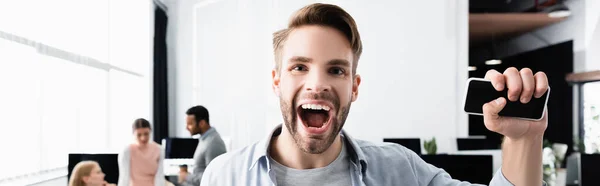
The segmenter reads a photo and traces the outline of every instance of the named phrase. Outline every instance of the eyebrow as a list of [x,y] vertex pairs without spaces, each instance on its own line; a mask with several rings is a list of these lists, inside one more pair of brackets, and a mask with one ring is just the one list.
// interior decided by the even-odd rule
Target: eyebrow
[[[329,61],[328,60],[327,64],[333,66],[337,65],[341,66],[348,67],[350,66],[350,62],[344,59],[333,59]],[[295,56],[289,59],[290,62],[306,63],[310,63],[314,60],[311,58],[299,56]]]
[[299,56],[295,56],[289,59],[291,60],[288,61],[292,62],[307,63],[309,63],[313,61],[311,58]]
[[328,62],[328,65],[334,66],[338,65],[339,66],[350,67],[350,62],[344,59],[333,59]]

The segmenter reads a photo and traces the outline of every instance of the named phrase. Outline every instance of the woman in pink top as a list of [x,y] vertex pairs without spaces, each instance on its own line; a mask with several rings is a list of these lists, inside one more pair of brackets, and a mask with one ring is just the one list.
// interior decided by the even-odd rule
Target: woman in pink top
[[119,154],[119,177],[118,186],[164,186],[166,181],[164,177],[163,166],[164,152],[160,145],[150,140],[150,136],[151,128],[150,123],[146,120],[141,118],[134,121],[133,127],[133,131],[136,141],[125,148],[122,153]]

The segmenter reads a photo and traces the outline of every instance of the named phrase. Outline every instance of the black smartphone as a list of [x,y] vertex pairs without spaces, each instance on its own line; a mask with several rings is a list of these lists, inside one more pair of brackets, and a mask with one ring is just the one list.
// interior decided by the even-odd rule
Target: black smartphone
[[491,81],[479,78],[470,78],[467,82],[467,90],[465,94],[464,111],[469,114],[479,115],[483,115],[482,109],[483,105],[500,97],[506,98],[507,104],[499,114],[500,116],[513,117],[531,120],[540,120],[543,118],[550,91],[550,86],[541,98],[537,98],[533,97],[527,104],[523,104],[518,100],[514,102],[508,100],[506,87],[503,91],[497,91],[491,83]]

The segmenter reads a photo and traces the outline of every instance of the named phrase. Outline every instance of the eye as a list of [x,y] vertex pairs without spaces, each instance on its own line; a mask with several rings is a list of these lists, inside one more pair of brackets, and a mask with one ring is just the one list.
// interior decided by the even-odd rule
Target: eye
[[343,75],[345,74],[345,70],[341,68],[337,67],[332,67],[334,68],[329,69],[329,73],[335,75]]
[[307,68],[303,65],[296,65],[292,67],[291,70],[292,71],[307,71]]

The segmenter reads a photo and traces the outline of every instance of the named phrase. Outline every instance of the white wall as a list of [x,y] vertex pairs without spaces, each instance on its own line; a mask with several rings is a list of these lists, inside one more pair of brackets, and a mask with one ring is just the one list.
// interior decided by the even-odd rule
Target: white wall
[[[586,71],[599,70],[600,70],[600,19],[595,19],[598,21],[592,26],[596,26],[594,28],[590,29],[592,33],[589,39],[589,44],[587,47],[585,67]],[[597,7],[596,12],[600,12],[600,7]],[[596,15],[596,16],[600,17],[600,16]]]
[[[379,142],[385,137],[438,137],[439,152],[451,152],[455,150],[454,138],[467,135],[466,115],[461,112],[462,93],[467,75],[467,23],[468,1],[464,0],[453,2],[441,0],[423,2],[417,1],[383,1],[376,3],[355,0],[347,1],[329,0],[348,11],[356,19],[365,49],[357,71],[363,78],[358,99],[352,106],[345,128],[354,137]],[[218,1],[183,1],[169,9],[170,22],[178,26],[171,29],[170,42],[176,55],[169,59],[176,61],[170,66],[170,94],[172,98],[170,102],[170,136],[188,136],[185,126],[185,110],[195,104],[205,105],[211,113],[211,122],[222,135],[232,139],[232,148],[239,148],[261,139],[277,124],[282,122],[278,101],[270,89],[270,71],[273,66],[271,35],[274,31],[284,28],[289,17],[294,11],[314,1],[290,1],[274,0],[255,2],[240,0],[222,0]]]

